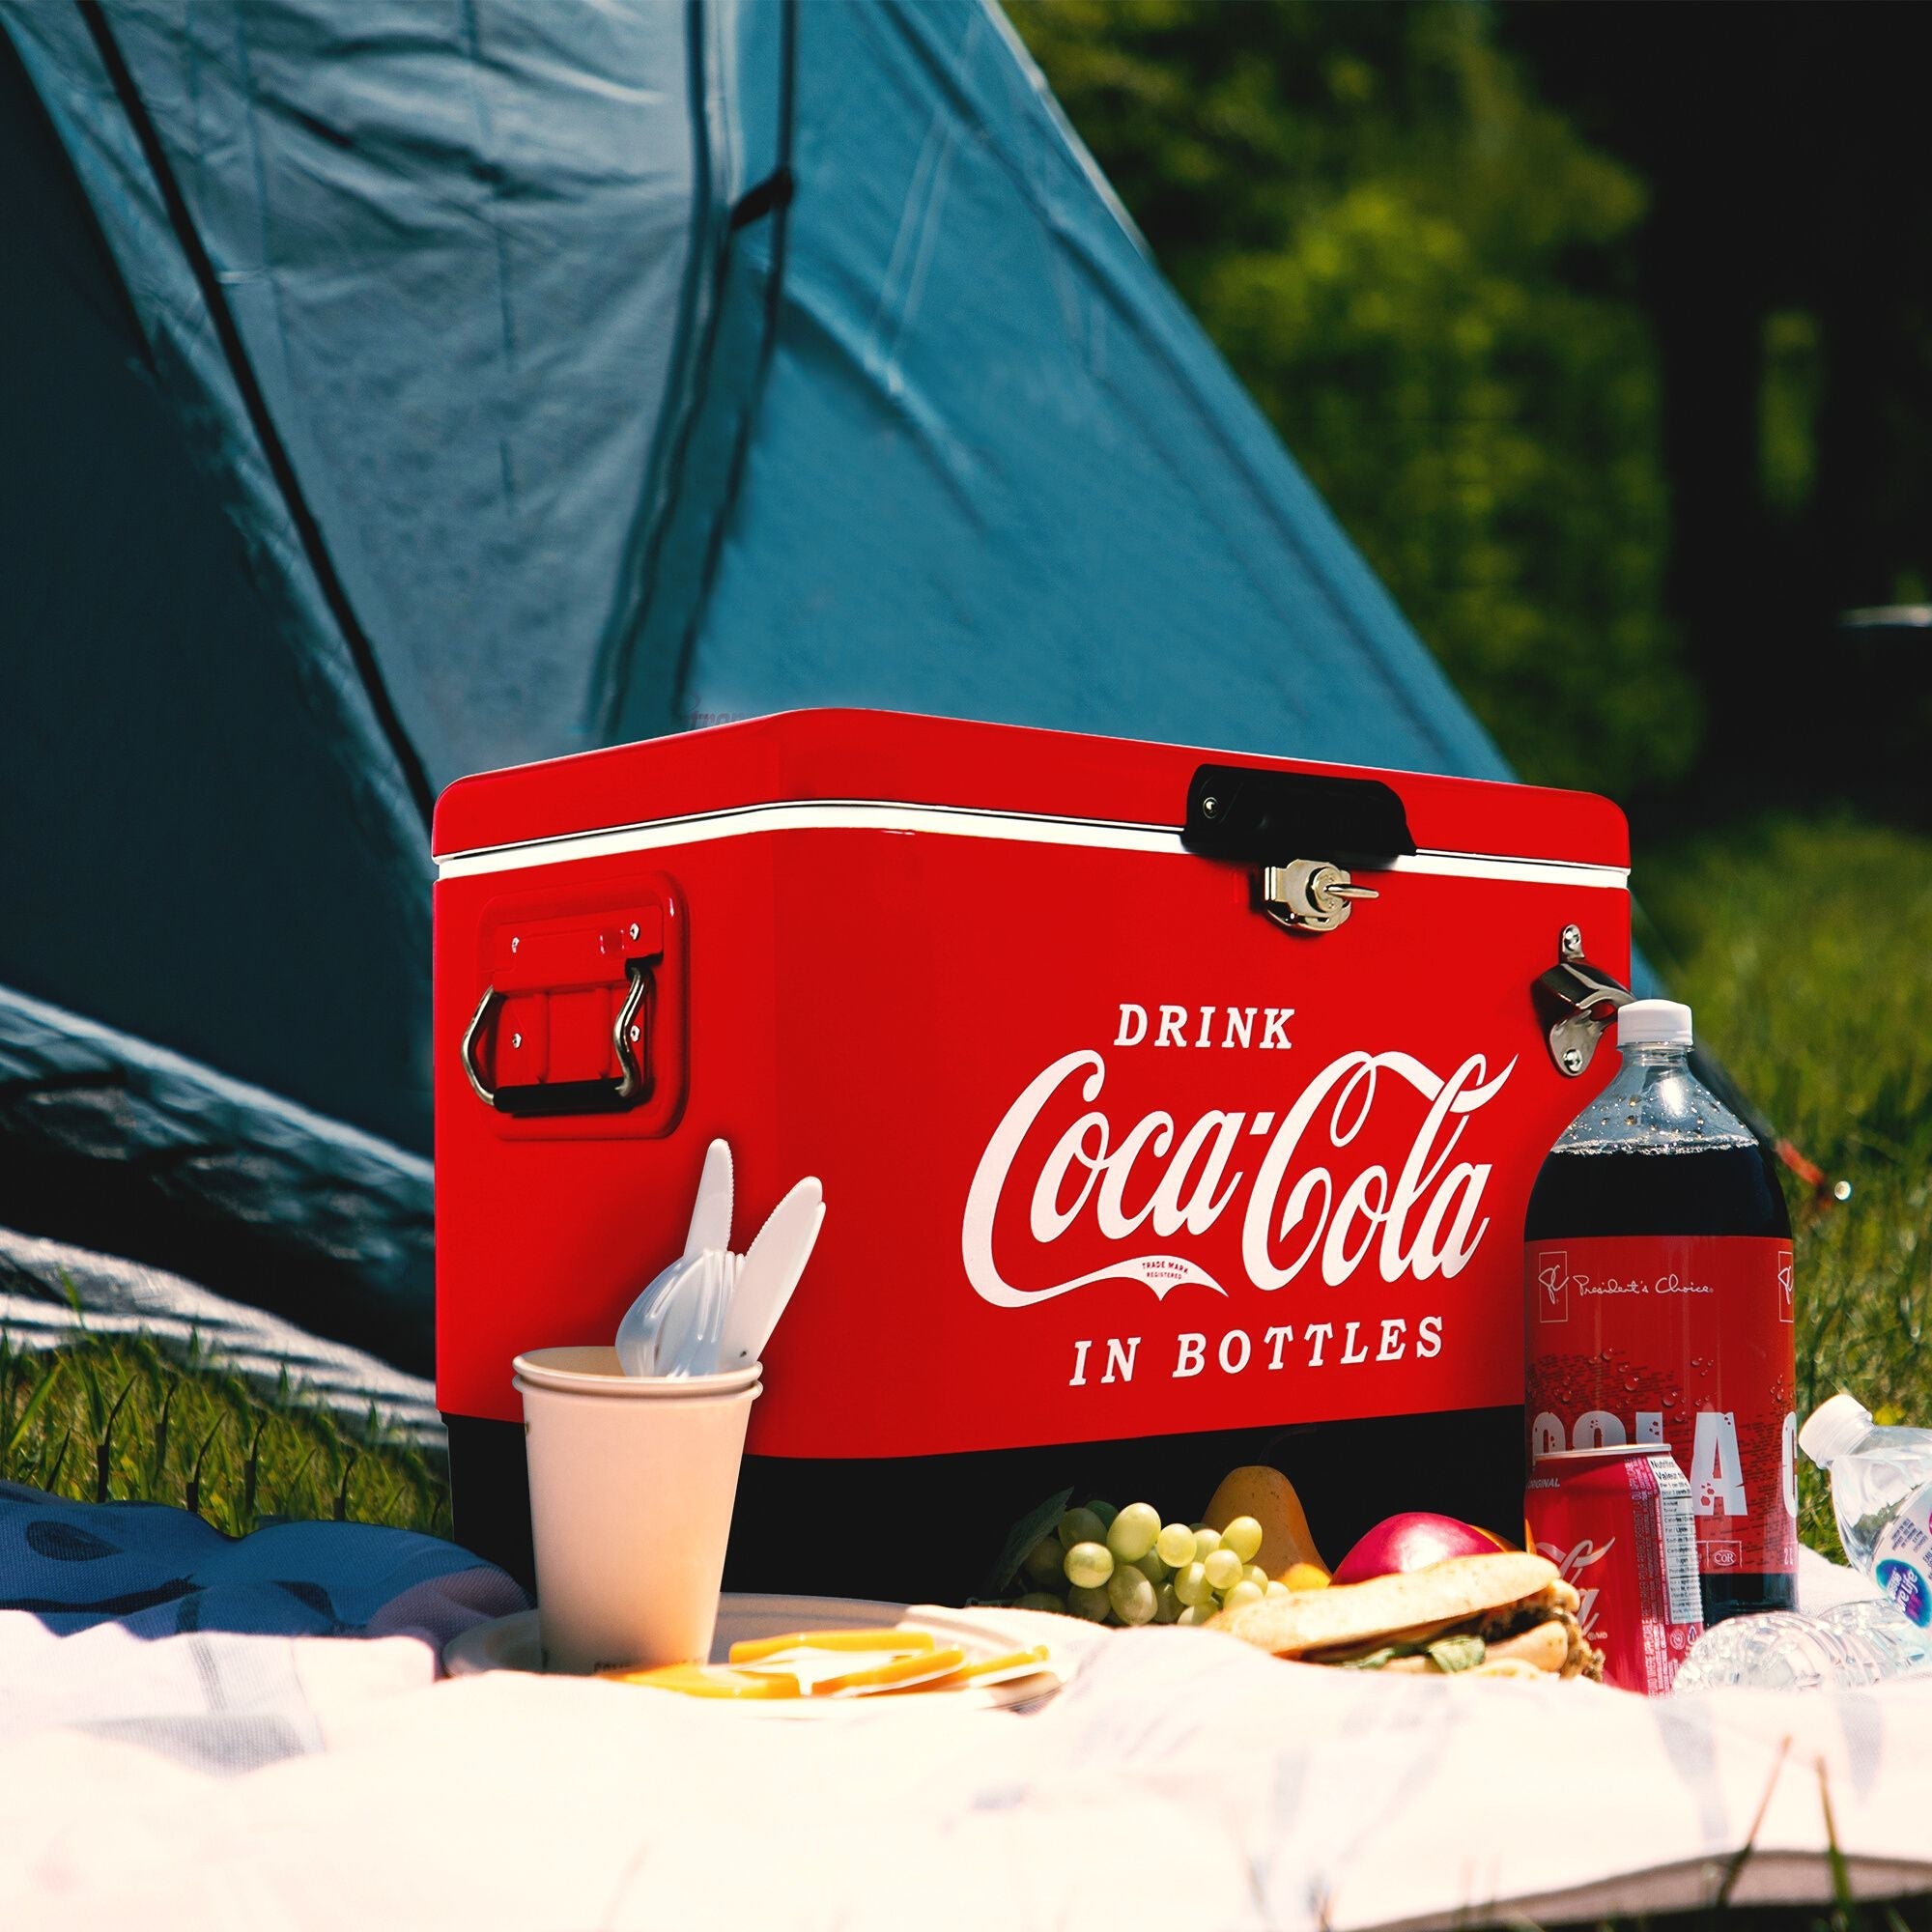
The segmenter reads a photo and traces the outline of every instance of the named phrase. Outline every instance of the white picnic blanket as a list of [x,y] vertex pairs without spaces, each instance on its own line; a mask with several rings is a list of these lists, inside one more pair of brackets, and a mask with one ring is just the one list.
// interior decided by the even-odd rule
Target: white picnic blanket
[[[436,1682],[434,1647],[420,1636],[283,1636],[214,1630],[143,1639],[113,1619],[57,1637],[41,1615],[0,1611],[0,1924],[73,1928],[513,1928],[718,1923],[774,1928],[1059,1927],[1108,1932],[1146,1915],[1217,1928],[1426,1926],[1506,1910],[1544,1921],[1707,1902],[1733,1868],[1735,1899],[1829,1897],[1832,1843],[1867,1894],[1932,1887],[1932,1682],[1824,1696],[1724,1691],[1653,1702],[1594,1687],[1368,1678],[1280,1663],[1212,1633],[1162,1629],[1107,1634],[1052,1621],[1084,1651],[1071,1686],[1037,1715],[969,1712],[911,1698],[792,1723],[619,1685],[500,1674]],[[443,1593],[481,1592],[462,1558]],[[0,1599],[9,1500],[0,1495]]]

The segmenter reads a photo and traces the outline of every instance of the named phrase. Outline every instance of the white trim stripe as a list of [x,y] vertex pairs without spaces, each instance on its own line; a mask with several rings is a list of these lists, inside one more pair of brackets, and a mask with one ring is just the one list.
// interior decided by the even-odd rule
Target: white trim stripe
[[[452,854],[436,861],[440,878],[447,880],[788,831],[856,830],[1000,839],[1016,842],[1190,857],[1173,827],[877,801],[762,804]],[[1429,850],[1391,861],[1386,871],[1596,888],[1626,889],[1628,868]]]

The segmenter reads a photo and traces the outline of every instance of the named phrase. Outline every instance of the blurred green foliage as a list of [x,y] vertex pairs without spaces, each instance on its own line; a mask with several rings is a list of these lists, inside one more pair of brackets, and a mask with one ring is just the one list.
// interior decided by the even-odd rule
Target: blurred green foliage
[[1698,703],[1663,605],[1669,508],[1662,464],[1656,365],[1646,320],[1629,288],[1626,238],[1644,213],[1643,185],[1538,102],[1481,5],[1225,5],[1196,0],[1009,0],[1011,17],[1166,272],[1523,777],[1623,793],[1664,787],[1686,772],[1698,747]]

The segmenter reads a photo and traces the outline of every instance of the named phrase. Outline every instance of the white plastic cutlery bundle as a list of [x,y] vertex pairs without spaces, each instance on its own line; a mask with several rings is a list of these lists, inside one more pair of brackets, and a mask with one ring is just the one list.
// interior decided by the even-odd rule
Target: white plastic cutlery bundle
[[825,1210],[821,1182],[813,1176],[801,1180],[778,1204],[743,1256],[729,1248],[734,1194],[732,1156],[727,1142],[716,1138],[707,1149],[684,1251],[644,1289],[625,1314],[614,1339],[620,1365],[629,1376],[682,1378],[732,1371],[757,1361],[796,1288],[814,1246]]

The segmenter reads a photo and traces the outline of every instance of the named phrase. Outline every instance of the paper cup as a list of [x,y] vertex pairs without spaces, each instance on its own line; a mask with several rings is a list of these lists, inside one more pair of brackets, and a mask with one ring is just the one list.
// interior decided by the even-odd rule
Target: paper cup
[[706,1378],[644,1378],[624,1376],[612,1348],[558,1348],[531,1351],[515,1359],[515,1385],[523,1397],[540,1620],[546,1669],[572,1672],[701,1661],[709,1654],[750,1407],[759,1391],[758,1365]]

